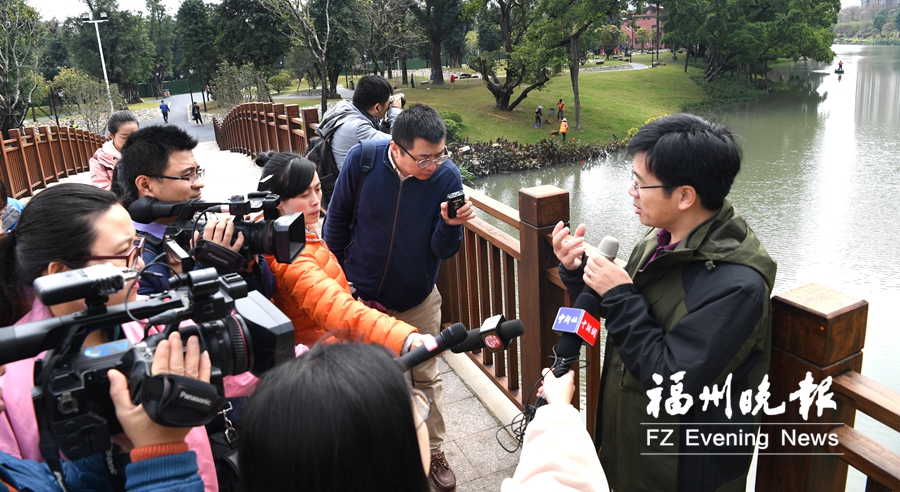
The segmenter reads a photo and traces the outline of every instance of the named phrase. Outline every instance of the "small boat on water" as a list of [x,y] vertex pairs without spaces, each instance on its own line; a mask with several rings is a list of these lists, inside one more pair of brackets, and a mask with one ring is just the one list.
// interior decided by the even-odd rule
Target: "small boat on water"
[[837,69],[836,69],[833,71],[837,74],[843,74],[844,72],[845,71],[841,68]]

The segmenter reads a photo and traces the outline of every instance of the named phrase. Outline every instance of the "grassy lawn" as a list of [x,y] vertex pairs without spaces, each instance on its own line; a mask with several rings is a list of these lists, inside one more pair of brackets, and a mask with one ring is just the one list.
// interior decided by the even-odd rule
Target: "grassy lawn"
[[[543,104],[545,120],[549,115],[549,111],[561,97],[566,103],[566,114],[570,127],[568,136],[591,141],[607,142],[615,135],[621,140],[629,129],[653,116],[678,112],[684,105],[706,99],[705,93],[683,71],[683,63],[668,61],[671,55],[663,55],[668,65],[646,70],[581,73],[579,77],[581,104],[581,132],[574,131],[575,123],[573,94],[568,73],[557,76],[540,91],[534,91],[512,112],[496,110],[494,98],[482,83],[439,87],[404,89],[408,101],[427,104],[441,111],[452,111],[463,115],[464,135],[475,141],[486,141],[502,137],[513,141],[532,142],[549,137],[551,132],[559,128],[555,119],[538,129],[533,128],[534,110],[538,104]],[[635,63],[650,64],[650,55],[638,55],[633,58]],[[689,67],[689,72],[700,69]]]

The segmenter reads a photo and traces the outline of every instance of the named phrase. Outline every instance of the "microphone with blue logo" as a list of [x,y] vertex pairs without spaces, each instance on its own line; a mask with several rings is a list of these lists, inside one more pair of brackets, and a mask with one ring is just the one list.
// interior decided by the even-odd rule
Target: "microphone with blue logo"
[[[578,295],[572,308],[561,307],[552,327],[553,331],[563,333],[555,348],[555,361],[551,369],[555,377],[561,377],[569,371],[571,365],[578,360],[582,343],[586,342],[593,347],[597,339],[600,329],[600,323],[596,317],[598,306],[598,299],[595,292],[585,285],[584,291]],[[605,236],[598,247],[596,252],[610,261],[614,260],[618,251],[619,242],[615,237]],[[547,403],[543,395],[534,404],[535,409]]]

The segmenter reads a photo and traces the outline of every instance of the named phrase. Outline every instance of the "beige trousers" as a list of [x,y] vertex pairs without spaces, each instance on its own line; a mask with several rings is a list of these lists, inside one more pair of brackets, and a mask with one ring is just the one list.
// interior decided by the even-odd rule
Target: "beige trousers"
[[[429,432],[431,453],[440,452],[446,431],[443,415],[443,397],[442,380],[437,365],[437,356],[417,366],[411,371],[413,387],[420,389],[433,401],[430,413],[426,422]],[[441,305],[442,299],[436,285],[427,298],[420,304],[406,311],[401,312],[387,309],[388,314],[417,328],[419,333],[437,336],[440,332]]]

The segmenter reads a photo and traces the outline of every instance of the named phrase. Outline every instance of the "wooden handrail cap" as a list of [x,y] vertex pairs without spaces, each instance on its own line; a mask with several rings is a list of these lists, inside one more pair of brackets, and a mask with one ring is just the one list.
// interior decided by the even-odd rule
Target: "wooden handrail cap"
[[534,187],[521,189],[519,193],[519,212],[521,221],[535,227],[543,227],[555,225],[560,220],[568,223],[569,217],[569,191],[550,185],[542,185]]
[[838,291],[816,283],[810,283],[774,296],[773,300],[801,310],[814,313],[825,319],[831,319],[858,308],[867,306],[868,302],[855,296]]

